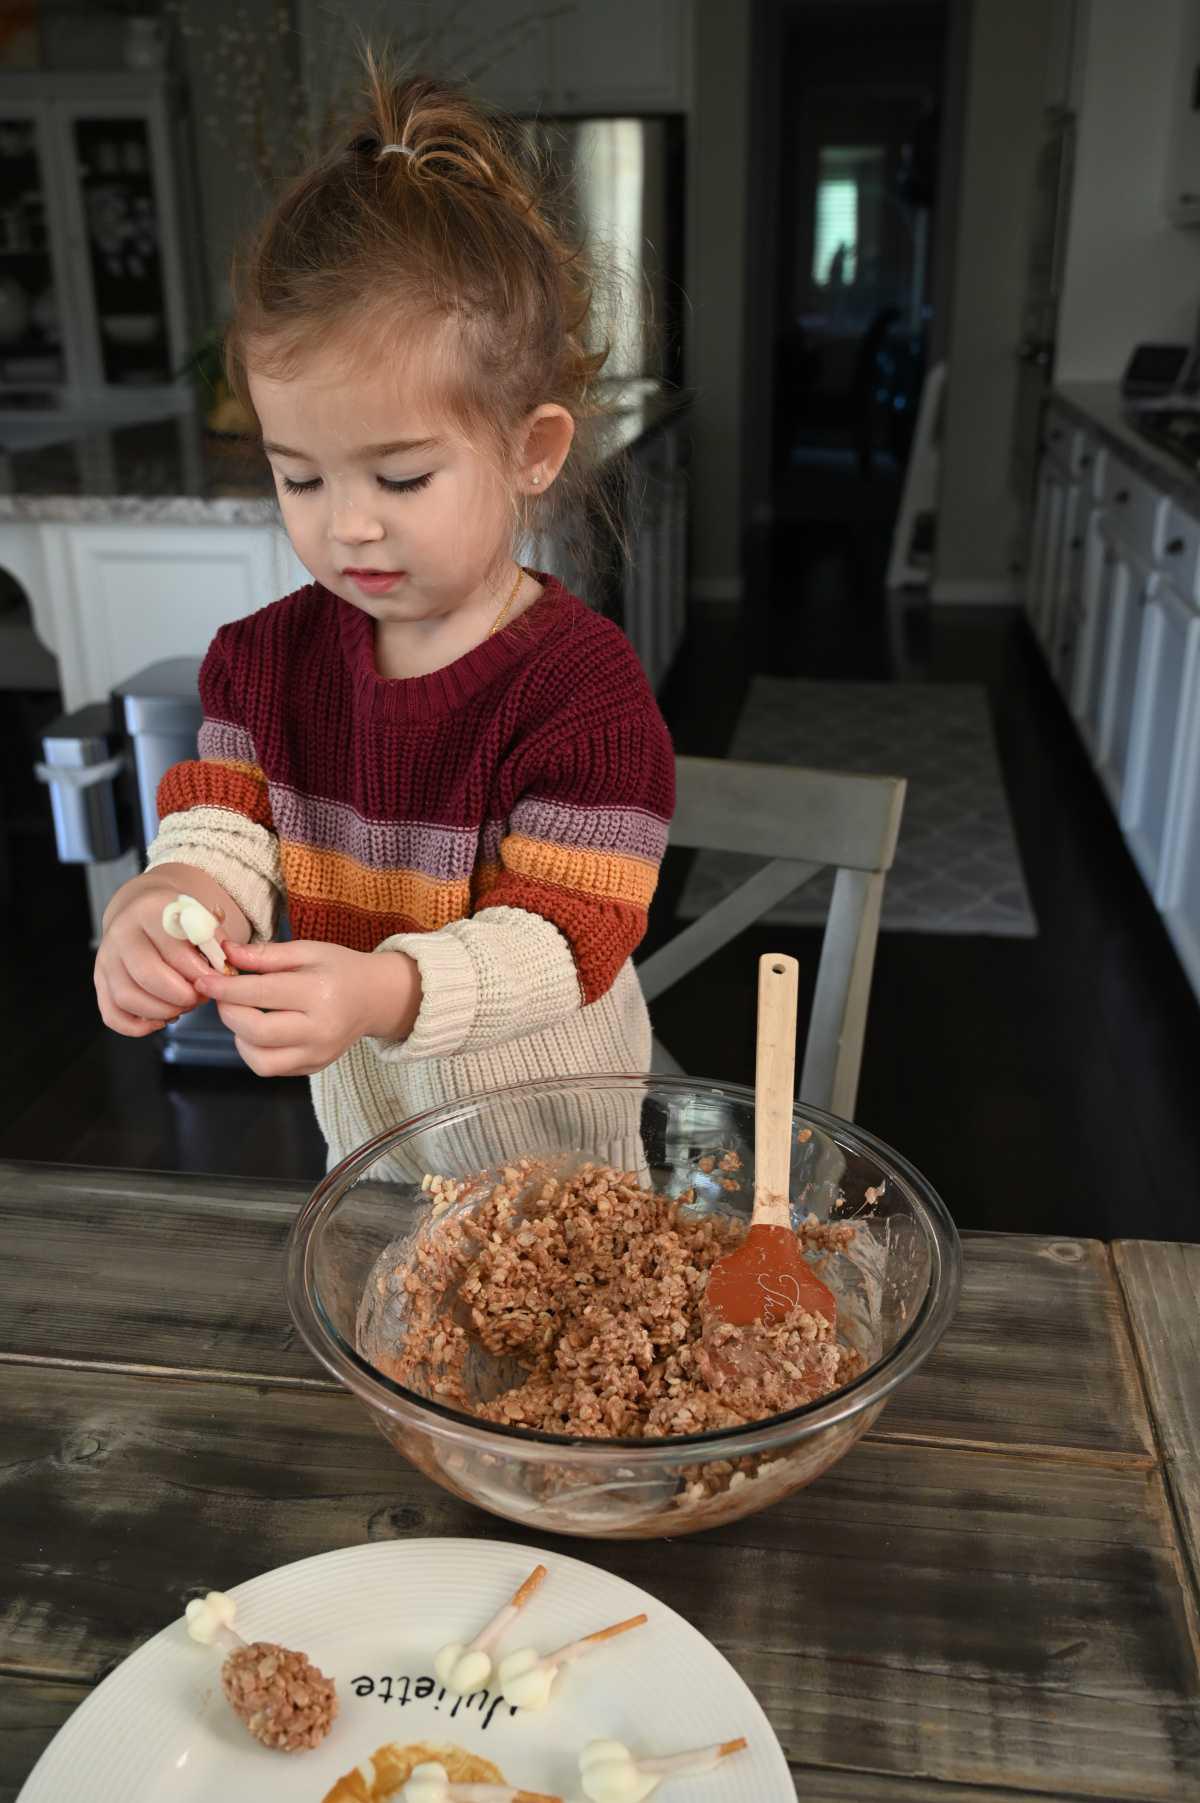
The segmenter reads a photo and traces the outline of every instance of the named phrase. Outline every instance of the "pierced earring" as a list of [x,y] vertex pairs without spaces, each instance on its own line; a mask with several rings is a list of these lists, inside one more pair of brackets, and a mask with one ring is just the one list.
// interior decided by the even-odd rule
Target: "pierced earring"
[[536,471],[532,473],[531,480],[534,485],[540,484],[541,476],[539,472]]

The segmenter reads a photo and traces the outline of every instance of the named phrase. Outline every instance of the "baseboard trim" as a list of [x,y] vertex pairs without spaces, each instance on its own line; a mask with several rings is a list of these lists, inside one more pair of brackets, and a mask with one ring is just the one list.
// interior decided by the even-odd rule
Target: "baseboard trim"
[[1021,597],[1017,584],[1011,579],[996,578],[992,579],[943,579],[934,581],[929,592],[930,601],[934,604],[978,604],[982,605],[1017,604]]
[[743,587],[741,579],[732,577],[694,580],[688,585],[691,599],[703,602],[724,602],[737,603],[742,599]]

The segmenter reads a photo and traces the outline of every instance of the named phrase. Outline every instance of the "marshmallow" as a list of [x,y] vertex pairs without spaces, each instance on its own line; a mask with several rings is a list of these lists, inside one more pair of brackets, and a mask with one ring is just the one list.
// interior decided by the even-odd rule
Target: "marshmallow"
[[580,1756],[579,1763],[583,1793],[590,1803],[642,1803],[659,1787],[660,1777],[641,1768],[625,1744],[612,1740],[592,1741]]
[[500,1661],[496,1671],[497,1680],[507,1701],[517,1708],[533,1711],[542,1710],[547,1706],[559,1665],[542,1659],[534,1648],[525,1648],[513,1652]]
[[193,1598],[187,1603],[185,1613],[188,1635],[201,1644],[214,1645],[222,1629],[232,1630],[236,1614],[236,1605],[233,1599],[223,1592],[211,1591],[203,1598]]
[[439,1680],[446,1688],[466,1696],[486,1686],[492,1672],[492,1660],[485,1651],[469,1648],[460,1643],[448,1643],[437,1652],[434,1661],[434,1670]]

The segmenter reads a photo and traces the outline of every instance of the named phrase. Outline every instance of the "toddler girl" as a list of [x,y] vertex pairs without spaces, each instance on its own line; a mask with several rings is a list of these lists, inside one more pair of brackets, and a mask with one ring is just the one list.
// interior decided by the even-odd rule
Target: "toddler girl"
[[[147,869],[110,903],[95,967],[101,1017],[118,1032],[141,1036],[212,996],[249,1067],[264,1076],[307,1073],[331,1160],[422,1108],[521,1078],[649,1067],[649,1019],[630,959],[643,934],[673,805],[673,752],[652,695],[626,638],[553,579],[522,570],[512,555],[520,536],[581,499],[586,471],[576,438],[602,358],[584,348],[590,294],[577,256],[557,237],[502,133],[457,91],[423,79],[392,87],[371,64],[371,118],[282,198],[235,277],[235,309],[226,345],[230,382],[258,419],[287,531],[312,583],[218,632],[202,667],[199,757],[166,773]],[[220,913],[234,975],[221,976],[162,926],[163,905],[181,891]],[[271,942],[282,903],[293,938]]]

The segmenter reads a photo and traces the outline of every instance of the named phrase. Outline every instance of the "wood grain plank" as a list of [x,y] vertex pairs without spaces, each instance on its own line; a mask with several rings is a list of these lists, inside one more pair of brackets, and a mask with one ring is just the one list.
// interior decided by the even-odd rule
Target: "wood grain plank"
[[[1187,1625],[1169,1508],[1157,1473],[866,1442],[817,1484],[768,1512],[720,1532],[679,1542],[557,1543],[640,1584],[688,1618],[730,1657],[766,1706],[789,1756],[804,1765],[1116,1798],[1189,1799],[1200,1785],[1200,1683]],[[400,1535],[480,1534],[536,1544],[539,1537],[485,1516],[434,1487],[394,1455],[352,1399],[337,1394],[25,1367],[0,1368],[0,1432],[5,1450],[0,1516],[6,1545],[22,1550],[0,1609],[0,1665],[19,1671],[91,1681],[179,1612],[187,1596],[326,1549]]]
[[1200,1604],[1200,1246],[1123,1240],[1113,1246],[1115,1263],[1128,1308],[1157,1436],[1162,1450],[1168,1482],[1179,1515],[1190,1570]]
[[968,1445],[1032,1448],[1045,1446],[1145,1463],[1152,1457],[1154,1444],[1119,1291],[1105,1246],[1094,1240],[1058,1240],[1037,1236],[977,1233],[964,1235],[964,1283],[959,1310],[944,1340],[923,1371],[892,1400],[875,1430],[876,1436],[930,1437]]
[[0,1674],[0,1803],[13,1803],[26,1777],[54,1735],[88,1693],[87,1688],[77,1683],[52,1682]]
[[[304,1187],[204,1178],[89,1171],[0,1163],[0,1355],[227,1373],[324,1385],[329,1382],[294,1334],[282,1293],[284,1242]],[[1092,1241],[1053,1241],[1030,1236],[966,1235],[963,1301],[942,1345],[921,1372],[892,1399],[873,1434],[890,1439],[947,1440],[963,1446],[1020,1447],[1147,1465],[1154,1438],[1135,1373],[1122,1306],[1104,1248]]]
[[293,1217],[309,1191],[301,1184],[269,1186],[253,1181],[0,1163],[0,1355],[212,1371],[330,1384],[294,1331],[283,1294],[284,1248]]

